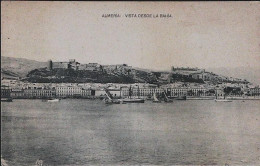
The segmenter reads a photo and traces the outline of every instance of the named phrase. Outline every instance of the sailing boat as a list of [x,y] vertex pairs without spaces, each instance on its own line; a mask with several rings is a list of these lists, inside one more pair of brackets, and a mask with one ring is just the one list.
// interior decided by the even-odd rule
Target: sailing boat
[[164,90],[163,95],[164,93],[164,101],[167,102],[173,102],[173,100],[169,99],[166,94]]
[[140,98],[140,90],[138,85],[138,98],[132,98],[132,96],[133,92],[131,87],[130,85],[129,92],[129,98],[122,99],[123,103],[144,103],[145,100]]
[[120,101],[119,100],[113,99],[113,97],[111,93],[110,93],[108,89],[105,89],[106,97],[104,100],[106,104],[120,104]]
[[158,100],[158,98],[156,96],[155,92],[153,95],[153,102],[156,103],[160,103],[162,101]]

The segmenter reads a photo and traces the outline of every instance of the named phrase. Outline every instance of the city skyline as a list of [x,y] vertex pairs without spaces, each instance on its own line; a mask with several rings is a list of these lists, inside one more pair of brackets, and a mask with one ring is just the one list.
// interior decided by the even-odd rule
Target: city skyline
[[[129,2],[125,3],[120,2],[114,3],[71,2],[67,3],[57,2],[1,2],[2,30],[1,34],[2,44],[1,55],[8,57],[23,58],[40,61],[47,61],[51,59],[54,61],[66,61],[69,59],[75,59],[81,63],[86,63],[95,62],[101,64],[121,64],[125,63],[135,67],[158,70],[168,70],[173,66],[208,68],[221,67],[231,68],[242,67],[260,67],[259,13],[260,6],[258,2],[239,2],[235,3],[231,2],[203,2],[199,3],[187,2],[183,3],[179,2],[146,3],[133,3]],[[109,14],[118,13],[122,15],[133,13],[149,13],[153,14],[160,13],[169,13],[173,17],[156,19],[150,18],[125,18],[122,16],[119,18],[102,18],[102,14]]]

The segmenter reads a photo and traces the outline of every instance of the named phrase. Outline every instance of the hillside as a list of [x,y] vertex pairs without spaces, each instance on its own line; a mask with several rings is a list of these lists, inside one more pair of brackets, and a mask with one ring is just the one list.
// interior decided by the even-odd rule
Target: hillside
[[58,69],[51,71],[46,70],[47,62],[40,62],[32,60],[21,58],[17,58],[7,57],[1,56],[1,77],[8,77],[10,78],[15,77],[19,77],[30,82],[58,82],[56,83],[63,82],[90,82],[109,83],[107,82],[116,83],[129,83],[140,82],[144,83],[145,82],[152,83],[157,82],[157,78],[150,72],[144,69],[143,70],[139,69],[132,69],[136,73],[133,75],[126,75],[117,71],[109,72],[110,73],[105,72],[89,71],[76,71],[68,69]]
[[220,75],[224,75],[232,77],[243,78],[241,79],[246,79],[250,82],[260,85],[260,68],[246,67],[237,67],[235,68],[211,68],[207,69],[207,70],[215,73]]
[[[187,75],[175,74],[169,72],[156,72],[151,70],[139,68],[132,68],[130,72],[126,72],[130,69],[123,67],[110,69],[112,70],[92,71],[82,70],[76,71],[72,69],[57,69],[50,71],[46,69],[47,65],[47,62],[40,62],[32,60],[21,58],[14,58],[1,56],[1,77],[5,77],[12,78],[16,79],[20,77],[27,81],[32,82],[58,82],[56,83],[65,82],[77,82],[84,83],[82,82],[105,83],[145,83],[166,84],[170,82],[184,82],[205,83],[203,80],[185,76]],[[260,80],[257,78],[260,78],[259,74],[260,70],[256,70],[251,68],[245,69],[246,68],[236,69],[231,70],[225,69],[210,69],[207,71],[213,71],[212,75],[217,78],[219,74],[226,76],[230,76],[236,78],[248,79],[248,80],[259,84]],[[210,81],[214,83],[219,81],[218,79]]]
[[144,83],[146,82],[151,83],[156,83],[157,81],[156,76],[152,75],[149,73],[141,71],[135,71],[135,75],[130,74],[128,75],[117,73],[118,72],[112,73],[108,73],[104,71],[90,71],[78,70],[78,71],[71,69],[54,69],[50,71],[45,68],[40,68],[42,69],[35,69],[28,73],[26,80],[30,82],[47,83],[51,82],[54,83],[70,82],[71,83],[82,83],[86,82],[99,83],[133,83],[137,82]]
[[32,60],[30,60],[22,58],[17,58],[7,57],[1,56],[1,76],[9,76],[24,77],[32,70],[38,68],[42,68],[47,66],[46,62],[40,62]]

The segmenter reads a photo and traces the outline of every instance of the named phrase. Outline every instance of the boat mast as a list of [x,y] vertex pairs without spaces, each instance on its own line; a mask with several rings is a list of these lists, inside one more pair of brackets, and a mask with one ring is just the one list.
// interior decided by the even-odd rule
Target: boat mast
[[167,101],[168,99],[167,95],[165,91],[165,89],[163,92],[166,99]]
[[130,84],[129,92],[129,96],[131,99],[132,91],[131,86]]
[[138,92],[137,93],[139,99],[140,97],[140,90],[138,85]]

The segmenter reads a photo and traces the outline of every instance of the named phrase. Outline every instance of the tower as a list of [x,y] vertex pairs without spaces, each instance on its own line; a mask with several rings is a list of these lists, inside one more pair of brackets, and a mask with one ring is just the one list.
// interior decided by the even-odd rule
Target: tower
[[48,63],[48,67],[47,65],[48,70],[52,70],[53,66],[52,60],[49,60]]

